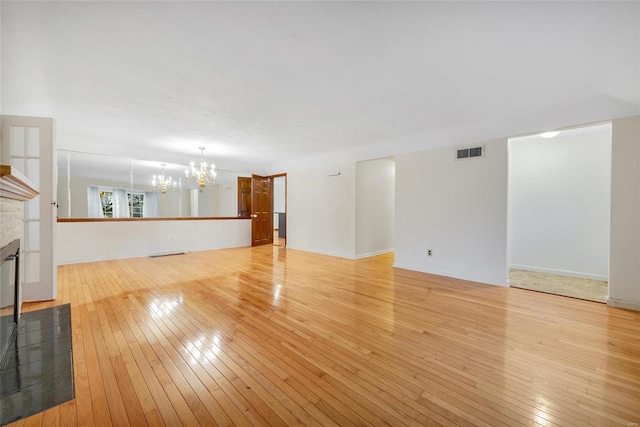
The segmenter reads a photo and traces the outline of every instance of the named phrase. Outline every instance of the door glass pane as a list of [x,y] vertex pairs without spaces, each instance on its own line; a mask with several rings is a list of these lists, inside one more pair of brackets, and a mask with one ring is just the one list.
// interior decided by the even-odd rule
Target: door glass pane
[[26,267],[25,265],[26,272],[26,282],[30,283],[39,282],[40,278],[40,253],[26,253]]
[[36,220],[40,219],[40,196],[36,196],[35,198],[26,202],[27,204],[26,215],[26,219]]
[[28,245],[27,247],[29,251],[36,251],[40,250],[40,223],[37,221],[31,221],[27,223],[28,225]]
[[27,150],[27,155],[31,157],[39,157],[39,149],[40,129],[36,127],[28,127]]
[[26,177],[29,179],[36,189],[40,188],[40,159],[27,159],[27,172]]
[[24,144],[25,139],[24,128],[16,126],[11,126],[10,130],[11,148],[11,156],[24,156],[25,152],[25,142]]
[[25,160],[22,158],[12,158],[11,161],[11,165],[17,169],[19,171],[24,174],[25,172]]

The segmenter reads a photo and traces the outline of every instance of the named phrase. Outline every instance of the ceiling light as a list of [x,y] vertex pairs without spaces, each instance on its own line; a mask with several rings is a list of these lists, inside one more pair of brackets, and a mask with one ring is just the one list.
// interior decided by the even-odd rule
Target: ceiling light
[[557,131],[551,131],[549,132],[545,132],[540,134],[541,137],[544,138],[552,138],[556,136],[561,132]]
[[162,170],[161,174],[157,176],[153,174],[152,185],[155,191],[159,190],[161,194],[162,193],[166,193],[168,190],[172,191],[176,190],[176,181],[172,181],[172,177],[165,178],[164,171],[166,164],[161,162]]
[[207,170],[207,163],[204,161],[203,152],[205,148],[203,147],[199,147],[201,153],[201,157],[199,169],[197,169],[194,162],[190,162],[190,168],[185,170],[186,180],[190,182],[196,182],[200,188],[204,187],[208,184],[215,183],[216,179],[215,165],[211,164],[210,170]]

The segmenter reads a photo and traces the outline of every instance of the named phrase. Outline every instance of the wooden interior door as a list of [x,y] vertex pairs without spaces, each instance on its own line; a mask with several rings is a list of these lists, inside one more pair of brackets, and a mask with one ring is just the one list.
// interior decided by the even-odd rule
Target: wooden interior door
[[255,175],[252,175],[251,191],[252,227],[252,246],[258,246],[273,243],[273,233],[272,178]]
[[251,199],[252,179],[248,177],[238,177],[238,217],[249,217],[251,214]]

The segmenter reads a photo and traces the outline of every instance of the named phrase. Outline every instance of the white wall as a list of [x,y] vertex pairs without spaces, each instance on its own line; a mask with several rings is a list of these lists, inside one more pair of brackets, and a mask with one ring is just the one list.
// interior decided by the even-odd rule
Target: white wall
[[274,212],[285,212],[285,177],[275,177],[274,180]]
[[612,136],[611,215],[609,297],[607,301],[610,305],[640,310],[640,115],[612,121]]
[[286,213],[285,200],[285,191],[286,193],[285,177],[276,177],[273,181],[273,185],[274,205],[273,209],[274,213],[274,229],[279,229],[279,217],[278,213]]
[[238,217],[238,209],[237,192],[238,194],[237,178],[232,181],[225,182],[220,184],[219,195],[219,208],[218,215],[224,217]]
[[604,280],[608,280],[609,247],[611,165],[611,126],[607,124],[564,131],[555,137],[546,139],[538,136],[511,139],[509,143],[509,212],[510,264],[511,268]]
[[159,216],[164,217],[171,217],[190,216],[190,190],[186,189],[179,191],[169,191],[166,193],[158,193],[158,198]]
[[[287,226],[287,248],[298,249],[348,258],[355,258],[355,163],[350,163],[327,167],[315,168],[302,171],[295,171],[287,174],[287,207],[288,211]],[[329,176],[339,172],[341,175]]]
[[189,220],[145,221],[104,221],[57,223],[57,256],[59,264],[66,264],[104,260],[138,257],[162,254],[247,246],[251,245],[251,221],[247,219],[233,219],[231,220]]
[[[57,216],[61,218],[69,218],[69,197],[67,183],[67,177],[60,177],[60,175],[57,179],[57,196],[56,200],[58,205]],[[86,214],[86,207],[85,209],[85,216]],[[74,211],[70,213],[75,214]]]
[[209,185],[204,188],[198,188],[198,217],[213,217],[218,216],[219,212],[219,185]]
[[[506,250],[507,194],[507,139],[501,139],[483,143],[486,147],[486,157],[455,161],[455,148],[446,148],[396,156],[395,257],[395,267],[404,268],[502,286],[507,285]],[[433,251],[431,257],[426,256],[428,248]]]
[[395,179],[395,161],[390,159],[379,159],[377,160],[365,161],[356,163],[356,243],[356,258],[360,258],[393,251],[394,241]]

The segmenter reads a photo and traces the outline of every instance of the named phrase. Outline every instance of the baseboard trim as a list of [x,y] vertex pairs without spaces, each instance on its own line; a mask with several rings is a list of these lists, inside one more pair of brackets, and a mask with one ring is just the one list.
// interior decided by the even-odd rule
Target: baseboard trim
[[348,259],[355,260],[355,256],[337,252],[325,251],[318,250],[309,248],[299,247],[288,244],[286,247],[289,249],[297,250],[301,251],[314,253],[322,255],[331,256],[339,258],[343,258]]
[[355,259],[360,259],[367,258],[375,256],[389,253],[394,252],[394,248],[390,248],[390,249],[381,250],[358,255],[355,256]]
[[636,302],[631,302],[612,298],[608,298],[606,302],[608,306],[626,309],[637,311],[640,311],[640,303]]
[[595,280],[608,281],[608,276],[604,275],[598,275],[594,274],[571,271],[552,269],[545,268],[525,265],[520,265],[514,264],[509,266],[509,270],[513,269],[530,271],[534,272],[552,274],[562,276],[582,278]]
[[42,286],[36,286],[28,283],[24,283],[20,286],[22,287],[20,297],[21,303],[27,302],[42,301],[47,301],[55,299],[55,297],[52,293],[52,289],[48,288],[44,288],[44,290]]
[[354,260],[362,259],[388,253],[395,251],[393,248],[359,255],[351,255],[343,253],[327,251],[316,250],[314,249],[297,247],[288,245],[287,248],[297,250],[319,254],[329,256]]

